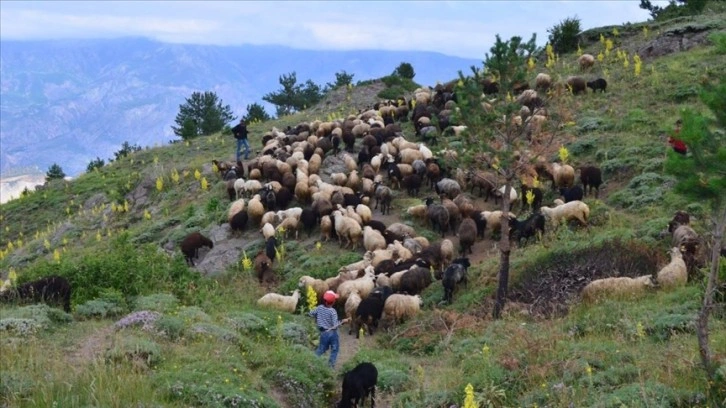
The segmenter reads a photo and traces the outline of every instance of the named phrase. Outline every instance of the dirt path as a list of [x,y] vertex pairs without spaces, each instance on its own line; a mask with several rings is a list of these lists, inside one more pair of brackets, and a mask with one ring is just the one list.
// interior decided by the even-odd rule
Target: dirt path
[[114,331],[113,324],[93,332],[71,347],[69,347],[70,351],[67,355],[67,359],[70,366],[81,370],[87,364],[94,361],[101,356],[111,343],[111,336]]

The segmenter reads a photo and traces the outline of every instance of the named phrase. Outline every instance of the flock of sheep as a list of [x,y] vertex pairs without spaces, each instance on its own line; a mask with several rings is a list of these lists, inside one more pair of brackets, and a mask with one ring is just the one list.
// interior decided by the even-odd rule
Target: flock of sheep
[[[247,164],[213,161],[226,183],[231,202],[227,221],[234,232],[251,227],[260,228],[266,246],[254,258],[254,268],[261,283],[276,279],[273,269],[278,233],[292,239],[319,229],[321,242],[336,239],[341,247],[365,250],[361,260],[341,267],[333,276],[323,279],[306,276],[299,278],[299,289],[290,295],[270,293],[257,300],[260,306],[295,312],[302,291],[310,287],[321,297],[327,289],[337,292],[345,313],[353,322],[352,331],[365,326],[372,333],[379,320],[402,321],[418,313],[422,304],[420,293],[435,280],[441,280],[445,294],[444,301],[451,303],[456,286],[467,282],[468,255],[477,241],[500,233],[503,215],[509,219],[511,237],[521,243],[573,220],[587,228],[590,209],[582,200],[588,193],[597,196],[603,180],[600,168],[590,165],[578,167],[538,158],[520,171],[517,189],[512,187],[508,198],[512,208],[530,209],[529,217],[518,220],[515,214],[481,210],[467,191],[497,202],[505,196],[502,181],[494,169],[465,170],[447,167],[444,163],[455,161],[457,152],[445,149],[435,153],[426,145],[448,135],[461,135],[467,127],[455,123],[451,113],[456,107],[456,97],[452,84],[417,89],[410,100],[384,101],[365,111],[338,120],[305,122],[281,131],[274,128],[263,136],[263,147],[259,155]],[[583,299],[590,300],[609,294],[636,292],[651,286],[669,287],[686,283],[681,270],[685,270],[679,244],[671,252],[672,261],[658,273],[639,278],[609,278],[591,282],[582,292]],[[534,136],[548,119],[545,104],[537,93],[557,86],[547,74],[537,74],[534,90],[521,86],[516,101],[522,106],[516,120],[517,125],[530,127]],[[412,227],[401,223],[386,224],[374,218],[374,213],[389,214],[393,197],[404,192],[414,198],[427,189],[431,195],[423,204],[406,208],[405,213],[441,233],[441,240],[431,243]],[[602,79],[586,82],[580,77],[569,77],[564,83],[574,95],[589,88],[605,92],[606,84]],[[181,246],[191,264],[198,247],[214,245],[195,235]],[[551,181],[551,187],[561,195],[550,206],[542,205],[546,192],[536,180]],[[406,138],[399,123],[407,120],[413,121],[416,141]],[[346,169],[334,171],[327,169],[324,162],[335,157]],[[488,110],[495,101],[485,98],[493,83],[484,85],[482,108]],[[592,56],[584,55],[577,61],[584,70],[594,63]],[[447,233],[458,236],[459,248],[455,248]],[[524,200],[531,193],[533,201]],[[580,183],[574,183],[579,172]]]

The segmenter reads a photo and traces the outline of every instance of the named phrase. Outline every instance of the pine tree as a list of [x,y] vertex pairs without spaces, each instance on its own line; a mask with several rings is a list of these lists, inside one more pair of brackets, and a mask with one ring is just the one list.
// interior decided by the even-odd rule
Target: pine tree
[[179,112],[176,117],[175,122],[177,126],[172,126],[173,132],[184,140],[188,140],[203,135],[209,135],[213,133],[221,131],[227,123],[235,119],[230,106],[228,105],[223,105],[222,101],[214,92],[208,91],[203,93],[199,92],[195,92],[179,106]]
[[56,163],[53,163],[49,168],[46,174],[46,182],[50,182],[51,180],[58,179],[62,179],[66,177],[66,175],[61,167],[61,166]]

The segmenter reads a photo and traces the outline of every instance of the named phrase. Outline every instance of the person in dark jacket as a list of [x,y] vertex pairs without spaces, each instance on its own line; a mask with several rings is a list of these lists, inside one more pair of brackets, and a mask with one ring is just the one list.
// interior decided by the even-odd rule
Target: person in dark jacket
[[240,152],[242,147],[245,147],[244,154],[244,159],[248,161],[250,149],[247,138],[248,136],[247,128],[244,119],[241,119],[238,125],[237,125],[231,129],[236,140],[237,138],[236,153],[236,160],[240,162]]
[[314,317],[316,321],[317,328],[320,333],[319,345],[315,353],[318,357],[322,355],[330,348],[331,352],[329,359],[329,366],[334,369],[339,349],[339,338],[337,329],[341,325],[347,323],[349,319],[338,320],[337,313],[333,306],[339,295],[332,291],[326,291],[323,296],[324,304],[319,305],[314,309],[309,312],[309,316]]
[[[686,155],[688,150],[686,145],[684,141],[673,136],[669,136],[668,141],[669,145],[673,148],[674,151],[682,155]],[[676,126],[674,130],[674,134],[676,137],[680,133],[682,122],[680,119],[676,121]]]

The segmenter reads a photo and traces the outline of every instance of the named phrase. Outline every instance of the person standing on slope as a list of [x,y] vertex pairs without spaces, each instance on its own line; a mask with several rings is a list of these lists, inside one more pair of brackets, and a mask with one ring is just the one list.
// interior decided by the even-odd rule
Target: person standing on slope
[[341,325],[347,323],[349,319],[338,320],[338,316],[336,310],[332,307],[339,295],[332,291],[326,291],[323,296],[323,300],[324,304],[318,306],[309,312],[309,316],[315,317],[318,330],[320,333],[319,345],[315,353],[318,357],[324,354],[329,347],[332,350],[329,358],[329,366],[334,369],[339,349],[339,338],[337,328]]
[[248,160],[250,149],[249,144],[247,139],[248,137],[247,127],[244,119],[241,119],[238,125],[232,128],[233,135],[237,141],[236,148],[236,159],[239,163],[241,154],[240,152],[242,147],[245,147],[244,154],[244,159]]

